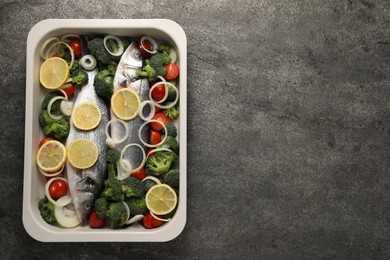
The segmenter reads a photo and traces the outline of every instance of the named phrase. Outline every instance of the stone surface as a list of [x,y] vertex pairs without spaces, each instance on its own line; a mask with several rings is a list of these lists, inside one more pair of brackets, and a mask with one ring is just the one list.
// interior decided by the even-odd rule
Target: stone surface
[[[0,0],[0,38],[1,110],[0,162],[2,181],[0,188],[0,259],[102,259],[145,258],[180,259],[299,259],[330,258],[347,259],[388,258],[390,254],[390,162],[390,92],[389,87],[390,59],[390,4],[384,0],[313,0],[289,1],[285,0],[239,1],[123,1],[22,1]],[[47,18],[169,18],[179,23],[187,33],[188,47],[188,216],[186,228],[178,238],[166,243],[40,243],[29,237],[22,225],[26,38],[34,23]]]

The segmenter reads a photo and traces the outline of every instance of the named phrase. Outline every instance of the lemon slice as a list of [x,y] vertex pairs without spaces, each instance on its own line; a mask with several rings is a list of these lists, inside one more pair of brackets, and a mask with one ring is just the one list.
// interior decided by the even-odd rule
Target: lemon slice
[[45,88],[50,89],[57,89],[64,85],[70,74],[69,67],[67,63],[64,59],[57,57],[53,57],[44,61],[40,68],[40,82]]
[[149,210],[155,214],[160,215],[164,215],[169,213],[173,211],[177,204],[177,197],[176,193],[169,185],[165,184],[156,184],[149,189],[145,197],[146,205]]
[[97,105],[93,103],[89,102],[86,102],[81,104],[74,108],[72,114],[71,118],[73,123],[75,127],[81,130],[91,130],[97,127],[99,124],[101,120],[101,112]]
[[89,168],[95,164],[98,158],[99,150],[98,152],[98,147],[95,142],[91,141],[92,140],[80,138],[75,140],[68,145],[68,160],[73,167],[80,169],[85,169]]
[[36,161],[38,166],[42,171],[47,172],[55,172],[59,170],[65,164],[67,155],[65,146],[60,142],[56,140],[50,140],[40,147],[37,153]]
[[111,99],[111,107],[114,113],[119,119],[126,120],[130,120],[134,118],[138,115],[138,109],[140,105],[141,101],[139,95],[131,88],[124,88],[120,89],[114,93]]

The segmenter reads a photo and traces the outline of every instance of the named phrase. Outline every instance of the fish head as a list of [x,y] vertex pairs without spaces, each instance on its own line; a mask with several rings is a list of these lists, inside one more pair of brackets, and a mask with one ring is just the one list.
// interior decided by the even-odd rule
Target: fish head
[[85,177],[79,179],[76,184],[75,189],[76,194],[74,204],[77,213],[80,218],[84,222],[86,222],[93,208],[94,202],[101,190],[101,185],[96,182],[92,176],[94,176],[85,171],[84,175]]

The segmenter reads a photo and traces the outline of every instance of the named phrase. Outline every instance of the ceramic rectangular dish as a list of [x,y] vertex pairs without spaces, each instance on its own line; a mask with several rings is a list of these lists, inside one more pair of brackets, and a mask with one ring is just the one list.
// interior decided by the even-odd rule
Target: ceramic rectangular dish
[[[37,240],[45,242],[116,242],[140,242],[169,241],[178,236],[184,228],[186,221],[187,196],[186,169],[186,124],[186,101],[187,65],[187,49],[186,36],[182,28],[175,22],[165,19],[121,19],[115,20],[52,19],[39,22],[31,30],[27,38],[26,85],[25,136],[24,186],[23,203],[23,225],[30,236]],[[109,34],[120,36],[140,37],[146,35],[159,39],[169,44],[176,49],[180,74],[178,85],[180,93],[180,99],[179,103],[180,115],[178,121],[178,138],[180,145],[179,165],[180,169],[180,181],[179,200],[177,210],[171,221],[156,229],[146,229],[139,225],[133,225],[125,229],[113,230],[107,227],[103,229],[92,229],[88,226],[81,226],[70,229],[66,229],[47,224],[42,218],[38,209],[38,200],[44,196],[44,190],[45,180],[38,171],[35,161],[39,141],[44,137],[38,123],[38,115],[40,111],[40,104],[44,92],[39,82],[39,69],[42,62],[39,52],[40,47],[45,39],[52,36],[59,36],[66,33],[89,34]]]

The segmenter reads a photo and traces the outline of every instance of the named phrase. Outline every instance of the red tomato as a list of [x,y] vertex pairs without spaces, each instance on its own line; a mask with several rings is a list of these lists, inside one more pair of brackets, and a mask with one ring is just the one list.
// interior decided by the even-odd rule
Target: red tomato
[[175,64],[167,64],[163,66],[165,67],[167,71],[165,76],[163,77],[167,80],[171,80],[176,79],[179,75],[179,67]]
[[64,174],[62,172],[57,175],[53,177],[51,177],[45,176],[46,181],[48,181],[53,178],[56,177],[60,177],[64,178]]
[[52,57],[57,57],[61,58],[62,57],[58,54],[56,53],[51,56]]
[[68,188],[68,186],[66,182],[62,180],[56,180],[52,182],[49,187],[49,193],[51,197],[55,200],[67,194]]
[[145,227],[145,228],[150,229],[158,227],[162,225],[163,224],[162,221],[156,219],[152,217],[152,216],[149,212],[144,216],[143,223]]
[[81,43],[80,39],[75,39],[71,41],[70,41],[68,45],[71,47],[74,53],[74,56],[77,58],[81,56]]
[[65,92],[66,93],[68,97],[72,97],[74,95],[75,89],[76,89],[74,85],[73,85],[63,88],[63,92],[64,90]]
[[151,54],[149,53],[144,49],[148,49],[146,50],[151,51],[152,49],[152,47],[149,41],[145,40],[144,42],[143,40],[143,46],[141,46],[141,41],[139,41],[139,46],[141,53],[145,58],[149,56]]
[[149,149],[146,153],[147,156],[153,156],[157,153],[156,152],[152,152],[152,153],[150,152],[154,149]]
[[161,136],[159,132],[151,130],[150,133],[150,143],[151,145],[155,145],[161,142]]
[[[154,120],[158,120],[159,121],[165,126],[170,122],[170,118],[162,112],[159,112],[154,115],[152,119]],[[152,129],[156,131],[160,131],[164,128],[163,127],[160,123],[155,122],[151,122],[150,124]]]
[[165,90],[165,85],[161,84],[162,85],[159,85],[153,89],[151,94],[154,101],[159,101],[163,99],[165,95],[166,91]]
[[146,174],[146,170],[147,169],[143,168],[142,169],[136,172],[132,173],[131,174],[130,176],[142,181],[145,178]]
[[91,228],[103,228],[105,225],[106,219],[102,219],[97,216],[95,211],[92,211],[89,218],[89,224]]
[[56,140],[52,137],[46,137],[42,139],[39,143],[39,148],[45,144],[47,142],[51,140]]
[[155,114],[161,112],[161,108],[156,106],[155,107]]

